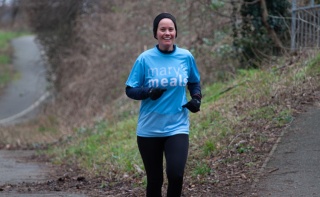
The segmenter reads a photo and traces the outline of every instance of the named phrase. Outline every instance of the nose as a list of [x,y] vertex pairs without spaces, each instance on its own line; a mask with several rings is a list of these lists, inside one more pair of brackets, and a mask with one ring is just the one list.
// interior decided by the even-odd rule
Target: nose
[[170,31],[169,30],[165,30],[165,34],[170,34]]

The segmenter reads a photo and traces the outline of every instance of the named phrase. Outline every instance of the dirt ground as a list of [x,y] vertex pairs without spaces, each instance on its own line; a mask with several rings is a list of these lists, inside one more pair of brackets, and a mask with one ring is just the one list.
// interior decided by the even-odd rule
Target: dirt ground
[[[35,197],[41,194],[51,195],[55,194],[59,197],[63,192],[64,196],[111,196],[118,196],[122,197],[133,196],[145,196],[145,188],[138,186],[134,186],[130,181],[126,182],[117,182],[113,180],[109,180],[104,176],[94,177],[90,176],[74,166],[68,166],[64,165],[58,166],[51,166],[45,161],[49,160],[43,155],[38,156],[32,155],[22,157],[18,158],[20,167],[27,168],[30,163],[37,163],[37,165],[42,166],[38,168],[40,175],[45,169],[47,176],[43,175],[32,181],[24,181],[23,175],[18,172],[17,179],[6,183],[0,182],[0,195],[4,194],[9,197],[15,196],[17,195]],[[190,183],[190,180],[186,177],[184,190],[183,191],[183,196],[191,197],[192,196],[240,196],[244,193],[245,189],[250,187],[250,183],[238,185],[231,189],[230,187],[221,187],[223,185],[209,183]],[[15,154],[16,151],[12,150],[11,154]],[[225,181],[224,185],[228,185]],[[20,151],[21,154],[24,151]],[[232,181],[230,178],[230,184]]]

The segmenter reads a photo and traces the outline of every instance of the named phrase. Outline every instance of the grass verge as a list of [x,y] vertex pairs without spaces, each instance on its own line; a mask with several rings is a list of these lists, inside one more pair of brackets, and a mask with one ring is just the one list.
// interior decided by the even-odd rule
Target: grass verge
[[10,41],[14,38],[18,37],[25,34],[25,33],[18,32],[14,32],[0,31],[0,91],[13,79],[14,71],[13,67],[11,64],[11,60],[12,50],[10,46]]

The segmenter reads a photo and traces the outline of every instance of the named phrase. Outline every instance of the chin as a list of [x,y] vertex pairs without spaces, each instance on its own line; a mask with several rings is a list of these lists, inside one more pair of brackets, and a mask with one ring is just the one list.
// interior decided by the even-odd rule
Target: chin
[[167,44],[162,44],[162,47],[168,49],[172,47],[173,47],[173,43],[168,44],[166,43]]

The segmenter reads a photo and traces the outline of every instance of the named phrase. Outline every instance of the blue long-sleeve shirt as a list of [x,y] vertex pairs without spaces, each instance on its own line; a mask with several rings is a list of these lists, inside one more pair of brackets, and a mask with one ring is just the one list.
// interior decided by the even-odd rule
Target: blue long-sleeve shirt
[[[186,95],[186,86],[187,86],[191,96],[196,96],[201,99],[200,75],[197,68],[195,60],[191,53],[187,50],[174,46],[174,51],[170,53],[163,53],[156,47],[148,50],[139,55],[131,71],[126,84],[126,94],[131,98],[137,100],[141,100],[140,111],[137,128],[137,135],[143,137],[161,137],[179,134],[189,134],[189,113],[188,109],[181,107],[188,102]],[[151,88],[162,88],[167,89],[158,100],[154,100],[150,99],[148,93]]]

